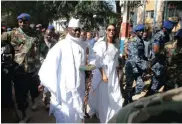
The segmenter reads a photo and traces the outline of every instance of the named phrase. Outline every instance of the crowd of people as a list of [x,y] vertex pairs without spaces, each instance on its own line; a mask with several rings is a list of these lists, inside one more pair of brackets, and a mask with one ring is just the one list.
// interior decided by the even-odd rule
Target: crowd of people
[[[150,41],[147,38],[147,33],[143,24],[136,25],[130,33],[130,37],[125,43],[124,55],[120,57],[120,46],[115,24],[107,24],[104,37],[100,37],[98,31],[94,34],[81,28],[80,19],[71,18],[64,36],[60,36],[60,33],[55,30],[54,26],[50,25],[45,29],[41,24],[30,24],[31,20],[30,15],[26,13],[23,13],[17,17],[19,28],[12,28],[1,27],[1,48],[2,100],[2,114],[6,115],[7,110],[15,111],[16,107],[12,96],[14,90],[17,107],[21,111],[22,115],[20,122],[26,122],[30,119],[27,113],[28,103],[27,99],[30,91],[32,106],[32,111],[37,109],[36,99],[42,91],[43,93],[42,98],[46,108],[50,111],[49,113],[54,115],[57,123],[83,123],[85,118],[90,118],[95,115],[99,119],[101,123],[106,123],[124,106],[134,101],[132,97],[144,91],[145,81],[150,80],[150,85],[145,96],[156,94],[162,87],[162,92],[182,86],[182,29],[178,30],[174,37],[176,41],[170,41],[170,34],[176,23],[168,20],[163,23],[161,30],[155,33]],[[10,122],[11,119],[5,117],[1,119],[5,122]],[[134,82],[137,85],[133,88]],[[89,111],[86,107],[89,106]]]

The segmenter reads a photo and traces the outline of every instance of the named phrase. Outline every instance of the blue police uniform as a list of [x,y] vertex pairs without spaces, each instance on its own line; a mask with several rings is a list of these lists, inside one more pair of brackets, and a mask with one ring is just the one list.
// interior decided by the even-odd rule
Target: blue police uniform
[[[152,51],[153,55],[151,59],[151,70],[153,74],[150,88],[147,94],[148,95],[152,95],[157,92],[158,92],[158,91],[162,86],[166,84],[166,78],[167,80],[166,73],[166,69],[167,71],[166,65],[167,67],[167,62],[166,58],[164,54],[160,52],[156,54]],[[160,44],[157,40],[155,43],[154,41],[152,45],[156,45],[160,47]]]
[[[170,33],[164,33],[162,30],[158,32],[154,35],[154,40],[152,41],[157,42],[161,43],[160,44],[161,49],[165,48],[164,47],[164,44],[168,42],[169,42],[170,39],[169,34]],[[171,21],[165,21],[163,25],[163,28],[165,28],[169,31],[171,31],[173,29],[174,25]]]
[[[142,75],[143,73],[147,68],[147,62],[144,53],[144,43],[142,39],[137,36],[135,36],[132,42],[129,42],[128,47],[128,58],[126,62],[125,68],[126,78],[126,93],[125,100],[128,100],[128,102],[132,102],[132,88],[133,82],[135,79],[136,83],[135,93],[140,93],[143,89],[145,85],[142,79]],[[144,30],[144,25],[138,25],[134,28],[134,32],[140,31]]]

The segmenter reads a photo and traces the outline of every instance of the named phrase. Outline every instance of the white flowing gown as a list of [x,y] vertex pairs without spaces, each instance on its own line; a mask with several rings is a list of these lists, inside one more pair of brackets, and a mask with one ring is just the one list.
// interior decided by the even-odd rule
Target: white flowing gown
[[112,116],[121,108],[122,108],[123,101],[124,101],[121,94],[117,71],[116,67],[118,66],[118,60],[119,52],[117,48],[116,48],[114,44],[108,43],[108,47],[106,50],[106,42],[104,41],[100,41],[94,46],[94,50],[96,54],[96,64],[97,68],[98,68],[102,67],[104,70],[108,78],[108,82],[107,83],[103,82],[99,69],[94,70],[94,73],[92,81],[92,87],[90,92],[89,101],[89,105],[91,109],[89,113],[91,115],[93,115],[95,112],[101,123],[107,123]]

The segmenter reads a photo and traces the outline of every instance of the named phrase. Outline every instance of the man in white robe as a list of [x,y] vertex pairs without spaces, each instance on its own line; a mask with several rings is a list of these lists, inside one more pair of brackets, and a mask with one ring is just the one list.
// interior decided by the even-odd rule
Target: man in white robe
[[84,116],[83,107],[83,102],[85,94],[85,76],[84,78],[85,73],[84,71],[80,71],[79,67],[83,65],[85,65],[85,54],[84,50],[81,46],[81,40],[79,39],[80,31],[80,24],[78,19],[76,19],[72,18],[69,23],[68,28],[68,33],[65,39],[64,39],[60,41],[49,51],[47,56],[39,72],[40,79],[42,83],[39,87],[41,89],[43,86],[47,88],[51,93],[50,110],[50,115],[51,113],[55,116],[56,120],[56,123],[81,123]]

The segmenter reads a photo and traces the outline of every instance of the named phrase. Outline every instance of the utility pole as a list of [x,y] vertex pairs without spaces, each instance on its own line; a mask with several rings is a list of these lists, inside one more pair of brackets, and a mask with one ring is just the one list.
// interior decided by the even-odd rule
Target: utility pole
[[152,35],[153,37],[155,33],[156,23],[157,10],[157,8],[158,0],[155,0],[155,6],[154,13],[153,26],[153,30]]
[[143,0],[144,6],[143,19],[143,25],[145,25],[145,19],[146,7],[146,0]]
[[124,51],[124,42],[128,36],[129,22],[128,23],[129,19],[128,21],[129,17],[129,5],[130,1],[122,0],[120,0],[121,10],[121,14],[123,14],[123,18],[120,31],[121,32],[120,37],[120,55],[122,58]]

